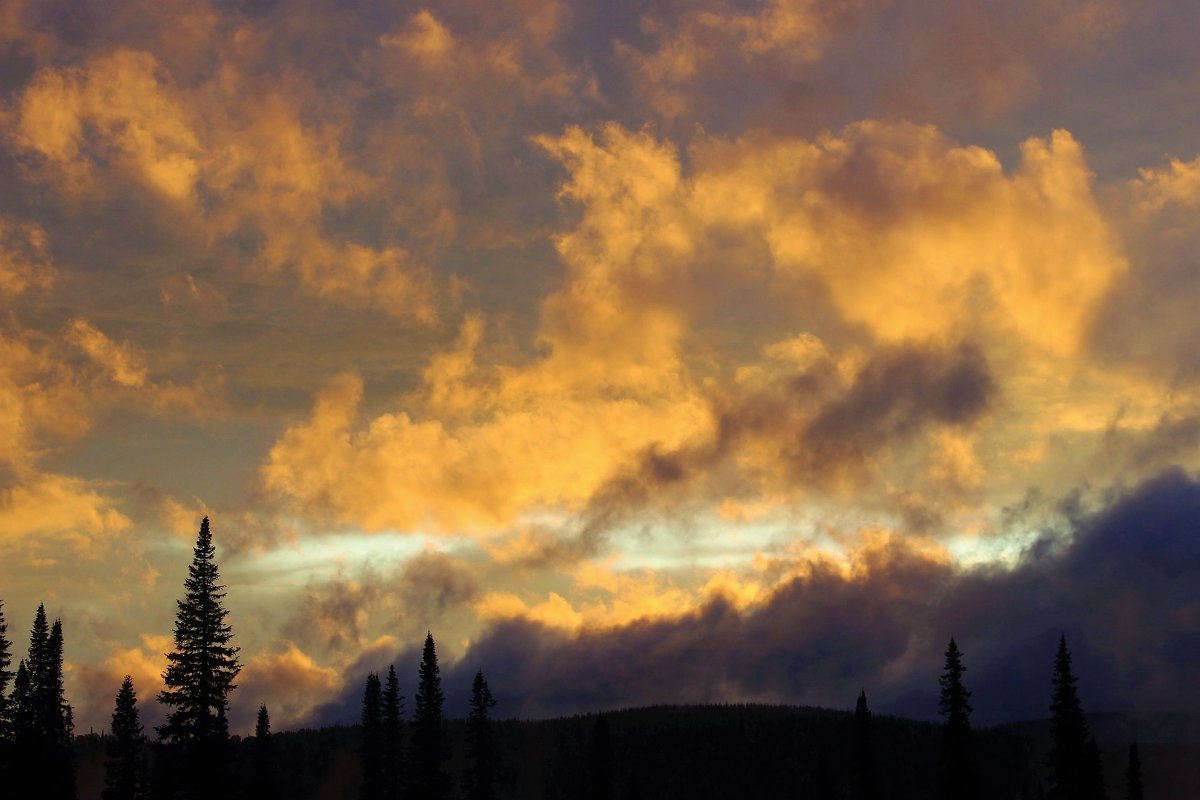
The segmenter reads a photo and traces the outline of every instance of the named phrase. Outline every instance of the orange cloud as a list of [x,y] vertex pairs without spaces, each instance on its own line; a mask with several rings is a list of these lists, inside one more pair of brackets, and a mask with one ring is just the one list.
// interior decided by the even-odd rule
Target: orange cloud
[[53,284],[56,273],[50,256],[47,235],[37,223],[22,223],[0,218],[0,296],[12,297],[30,289],[47,289]]
[[273,726],[280,727],[294,725],[303,720],[315,706],[328,700],[343,684],[337,669],[321,666],[293,643],[287,642],[281,651],[260,653],[247,661],[240,676],[238,697],[241,704],[256,709],[261,702],[268,705]]
[[[66,476],[50,474],[32,474],[20,483],[0,489],[0,529],[4,532],[2,542],[11,553],[13,546],[31,545],[35,549],[58,554],[51,557],[59,558],[63,544],[69,545],[73,555],[94,558],[106,555],[108,539],[133,527],[131,520],[114,508],[112,500],[99,493],[83,480]],[[47,542],[54,542],[54,547],[41,547]]]

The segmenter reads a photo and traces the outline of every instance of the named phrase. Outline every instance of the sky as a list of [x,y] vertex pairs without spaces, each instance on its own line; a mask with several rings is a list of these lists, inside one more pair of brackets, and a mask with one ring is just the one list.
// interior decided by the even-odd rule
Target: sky
[[272,0],[0,0],[0,596],[18,657],[38,602],[65,624],[67,689],[79,731],[106,728],[121,676],[132,674],[149,725],[199,519],[210,516],[242,669],[229,714],[242,733],[265,702],[277,729],[355,720],[363,676],[393,663],[410,695],[426,630],[438,640],[451,714],[463,713],[469,677],[484,669],[505,716],[536,717],[650,703],[765,702],[850,707],[863,687],[876,711],[934,718],[942,653],[951,634],[962,648],[979,724],[1046,716],[1054,645],[1067,634],[1087,710],[1200,710],[1193,683],[1200,662],[1200,206],[1200,9],[1190,0],[684,0],[661,2]]

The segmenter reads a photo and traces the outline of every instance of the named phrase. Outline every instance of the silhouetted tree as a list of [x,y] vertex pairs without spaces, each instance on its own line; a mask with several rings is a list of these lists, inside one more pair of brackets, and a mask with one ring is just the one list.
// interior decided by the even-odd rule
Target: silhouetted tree
[[1086,753],[1086,760],[1084,776],[1085,786],[1085,796],[1094,800],[1107,800],[1107,795],[1103,772],[1103,763],[1101,750],[1094,735],[1090,735]]
[[12,717],[12,739],[9,745],[8,784],[21,785],[35,779],[32,760],[36,752],[35,741],[35,715],[30,675],[25,660],[21,660],[14,676],[13,687],[10,704]]
[[136,697],[131,676],[126,675],[116,697],[111,723],[111,730],[107,742],[107,757],[105,763],[105,787],[102,793],[103,800],[139,800],[145,796],[147,787],[146,776],[145,740],[136,702]]
[[[12,730],[12,709],[9,694],[9,684],[16,675],[10,668],[12,663],[11,642],[7,637],[7,625],[3,611],[3,602],[0,600],[0,748],[11,742]],[[0,769],[5,764],[7,752],[0,752]]]
[[362,703],[360,760],[362,772],[359,795],[362,800],[381,800],[385,797],[383,700],[380,682],[377,674],[371,673],[366,677]]
[[1136,741],[1130,744],[1126,774],[1126,795],[1125,800],[1144,800],[1142,781],[1142,773],[1138,749]]
[[158,700],[169,709],[166,721],[157,731],[169,748],[170,770],[160,772],[177,778],[176,788],[191,797],[224,797],[231,753],[226,715],[229,694],[236,686],[234,681],[240,670],[237,647],[231,646],[233,633],[226,619],[228,612],[221,604],[226,595],[219,577],[208,516],[201,523],[184,587],[186,597],[178,601],[174,633],[174,649],[168,655],[168,666],[163,675],[165,687],[158,695]]
[[496,800],[496,757],[493,730],[489,716],[490,709],[495,706],[496,702],[481,671],[478,671],[473,682],[469,713],[466,726],[466,750],[467,764],[464,776],[464,789],[467,800]]
[[873,763],[871,743],[871,713],[868,706],[864,688],[857,699],[855,714],[854,788],[854,800],[871,800],[874,796],[874,786]]
[[52,626],[48,624],[44,605],[39,605],[31,631],[27,661],[21,661],[13,691],[14,714],[11,779],[18,785],[37,786],[37,796],[51,800],[76,797],[72,748],[73,712],[65,700],[63,686],[63,637],[61,621],[56,619]]
[[257,714],[252,751],[253,759],[250,792],[250,797],[256,800],[272,800],[276,797],[275,780],[274,745],[271,736],[269,714],[266,704],[260,704]]
[[389,665],[388,675],[385,680],[383,694],[383,773],[385,785],[385,796],[389,798],[399,798],[403,792],[403,764],[404,758],[403,709],[404,699],[400,692],[394,665]]
[[971,695],[963,683],[963,675],[966,669],[962,662],[962,654],[952,636],[945,654],[945,664],[943,673],[939,680],[940,686],[939,714],[943,717],[942,776],[941,795],[948,800],[968,800],[976,795],[970,723],[969,717],[972,710],[969,700]]
[[589,760],[590,800],[613,800],[613,756],[610,727],[607,718],[602,714],[598,714],[593,727]]
[[22,749],[30,742],[35,723],[35,715],[30,675],[25,660],[21,660],[14,677],[14,683],[11,698],[12,721],[14,745],[21,745]]
[[12,664],[11,641],[7,638],[7,625],[3,612],[3,604],[0,600],[0,786],[9,784],[14,729],[13,724],[14,703],[9,693],[9,686],[16,675],[10,668]]
[[1050,787],[1049,795],[1052,800],[1097,800],[1102,796],[1103,780],[1098,771],[1100,767],[1099,750],[1095,745],[1077,693],[1077,680],[1072,671],[1071,656],[1063,634],[1060,638],[1053,671],[1050,727],[1051,745],[1047,758]]
[[442,691],[439,667],[433,637],[429,632],[424,644],[417,691],[415,699],[411,761],[413,796],[419,800],[443,800],[450,794],[449,778],[443,770],[445,755],[442,742],[442,732],[444,695]]

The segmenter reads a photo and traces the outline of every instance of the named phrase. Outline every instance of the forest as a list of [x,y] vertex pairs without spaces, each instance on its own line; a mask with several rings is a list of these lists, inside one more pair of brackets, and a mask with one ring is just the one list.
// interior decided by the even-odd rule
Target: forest
[[363,800],[497,800],[501,798],[616,800],[643,798],[805,798],[993,800],[1135,800],[1200,796],[1200,741],[1189,719],[1160,722],[1181,729],[1146,743],[1131,738],[1125,716],[1084,714],[1065,634],[1048,668],[1050,719],[974,730],[964,655],[951,635],[939,681],[938,724],[871,713],[865,688],[851,711],[768,705],[666,706],[608,711],[559,719],[528,721],[497,718],[493,693],[482,670],[474,676],[467,719],[446,719],[435,637],[426,634],[410,717],[394,665],[365,677],[359,725],[272,733],[269,708],[260,704],[253,736],[231,735],[226,714],[241,666],[227,614],[208,517],[201,524],[176,614],[174,643],[156,700],[167,711],[165,722],[151,733],[141,725],[136,686],[128,675],[116,690],[110,729],[76,737],[63,679],[64,634],[61,619],[51,621],[43,604],[36,610],[25,657],[13,668],[13,643],[0,605],[0,787],[12,798],[139,800],[151,798],[359,798]]

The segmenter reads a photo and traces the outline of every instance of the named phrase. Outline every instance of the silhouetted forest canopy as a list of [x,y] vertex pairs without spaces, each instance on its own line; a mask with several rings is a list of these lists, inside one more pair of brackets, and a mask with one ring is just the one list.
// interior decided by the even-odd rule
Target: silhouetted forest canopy
[[505,676],[476,672],[465,720],[447,719],[435,638],[428,632],[413,682],[412,717],[402,689],[405,672],[393,664],[364,678],[360,725],[273,732],[267,705],[259,703],[253,736],[230,734],[227,714],[241,666],[226,609],[209,519],[203,519],[176,612],[173,646],[156,701],[166,709],[166,721],[151,733],[141,725],[138,691],[129,675],[116,687],[111,725],[103,734],[74,735],[73,711],[63,687],[64,629],[40,604],[35,613],[25,657],[16,662],[2,603],[0,618],[0,796],[19,798],[134,800],[145,798],[334,798],[447,800],[690,798],[907,798],[1101,800],[1200,797],[1200,721],[1183,716],[1088,715],[1083,708],[1065,634],[1048,664],[1049,719],[976,729],[971,724],[968,657],[950,637],[939,685],[938,724],[871,712],[865,687],[851,711],[791,706],[749,705],[655,706],[535,721],[496,718],[497,701],[488,680],[501,685]]

